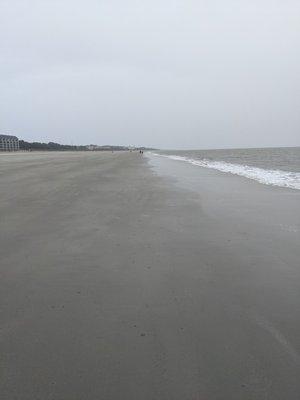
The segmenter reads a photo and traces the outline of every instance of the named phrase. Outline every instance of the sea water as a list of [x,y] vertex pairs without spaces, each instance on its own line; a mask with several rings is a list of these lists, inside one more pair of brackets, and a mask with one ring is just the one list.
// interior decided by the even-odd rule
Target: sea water
[[262,148],[240,149],[202,150],[173,150],[152,152],[152,154],[169,158],[178,161],[189,163],[199,167],[210,168],[226,173],[236,174],[247,178],[252,179],[264,184],[291,188],[300,190],[300,147],[292,147],[288,148]]

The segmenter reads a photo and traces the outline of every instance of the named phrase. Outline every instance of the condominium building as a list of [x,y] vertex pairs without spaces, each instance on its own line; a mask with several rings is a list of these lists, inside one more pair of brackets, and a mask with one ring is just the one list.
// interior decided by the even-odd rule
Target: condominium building
[[18,151],[19,149],[19,140],[16,136],[6,135],[0,134],[0,152],[3,151],[9,151],[7,152]]

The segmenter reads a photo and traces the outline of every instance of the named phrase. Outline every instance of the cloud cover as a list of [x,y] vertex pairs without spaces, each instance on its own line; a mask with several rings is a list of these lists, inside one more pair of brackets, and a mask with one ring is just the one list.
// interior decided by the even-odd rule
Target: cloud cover
[[286,146],[300,145],[300,3],[295,0],[280,1],[276,0],[209,0],[168,0],[162,1],[105,0],[0,0],[0,132],[18,135],[28,140],[57,141],[63,143],[81,144],[85,143],[106,144],[144,145],[165,148],[204,148]]

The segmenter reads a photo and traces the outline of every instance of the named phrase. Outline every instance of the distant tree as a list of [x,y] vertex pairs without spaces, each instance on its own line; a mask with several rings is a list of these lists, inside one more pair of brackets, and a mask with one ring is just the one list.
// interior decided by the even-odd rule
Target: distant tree
[[[46,151],[90,151],[89,146],[79,145],[81,146],[71,145],[65,145],[53,142],[46,143],[34,142],[27,142],[23,140],[19,140],[19,145],[21,150],[26,150],[31,151],[35,150]],[[93,151],[125,151],[131,149],[126,146],[106,145],[104,146],[97,146]],[[144,147],[140,147],[135,150],[148,150]]]

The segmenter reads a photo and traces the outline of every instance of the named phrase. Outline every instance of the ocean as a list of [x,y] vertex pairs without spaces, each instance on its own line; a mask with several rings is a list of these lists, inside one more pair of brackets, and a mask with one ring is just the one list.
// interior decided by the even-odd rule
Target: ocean
[[169,158],[175,160],[192,164],[199,167],[210,168],[226,173],[236,174],[247,178],[255,180],[263,184],[290,188],[300,190],[300,147],[291,147],[287,148],[262,148],[240,149],[201,150],[162,150],[154,152],[152,154]]

